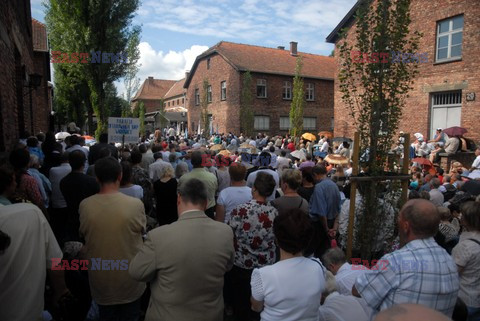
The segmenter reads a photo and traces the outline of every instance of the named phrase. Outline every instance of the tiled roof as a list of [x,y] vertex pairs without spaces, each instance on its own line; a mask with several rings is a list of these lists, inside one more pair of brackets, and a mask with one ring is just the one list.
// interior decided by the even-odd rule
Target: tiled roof
[[[291,55],[289,49],[280,49],[241,44],[222,41],[198,56],[186,81],[185,86],[187,86],[192,76],[199,61],[208,56],[214,53],[218,53],[235,68],[240,71],[248,71],[262,73],[285,75],[293,76],[295,72],[296,60],[296,56]],[[297,56],[303,56],[303,61],[302,76],[308,78],[316,78],[333,80],[334,76],[335,66],[333,57],[329,57],[301,52],[297,52]]]
[[364,0],[358,0],[345,16],[329,35],[327,36],[326,41],[329,43],[335,43],[338,39],[339,34],[342,29],[346,27],[354,20],[356,11],[364,2]]
[[156,99],[163,99],[165,95],[170,89],[177,81],[173,80],[154,79],[153,77],[148,77],[144,82],[131,101],[135,101],[141,99],[151,99],[149,100]]
[[35,19],[32,19],[33,44],[33,47],[34,51],[39,51],[48,52],[48,46],[47,35],[46,26],[42,23]]
[[185,78],[184,78],[176,82],[175,82],[175,83],[168,91],[165,95],[165,99],[178,96],[183,95],[184,91],[184,89],[183,87],[185,82]]

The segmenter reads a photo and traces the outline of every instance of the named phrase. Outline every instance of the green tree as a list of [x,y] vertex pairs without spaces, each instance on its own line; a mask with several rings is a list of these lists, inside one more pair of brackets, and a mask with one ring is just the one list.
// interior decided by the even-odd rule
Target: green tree
[[139,56],[138,50],[130,52],[127,60],[111,57],[108,53],[118,54],[125,53],[132,43],[132,38],[138,37],[141,30],[139,26],[132,26],[132,20],[139,5],[139,0],[119,0],[115,1],[95,0],[84,1],[80,0],[65,1],[61,0],[51,0],[45,3],[46,9],[46,19],[52,51],[59,51],[67,53],[90,53],[90,62],[101,60],[101,63],[73,63],[69,68],[74,69],[76,73],[71,73],[71,78],[76,77],[88,84],[90,105],[95,113],[97,120],[96,136],[107,131],[108,117],[110,113],[105,90],[107,84],[125,76],[129,67],[137,63]]
[[144,102],[142,101],[140,101],[138,105],[139,105],[139,112],[140,130],[140,136],[146,135],[145,134],[145,111],[146,113]]
[[[389,53],[393,52],[414,53],[418,51],[418,44],[421,34],[410,31],[410,0],[377,0],[373,6],[371,1],[364,1],[356,13],[355,40],[347,42],[344,31],[338,44],[340,65],[339,80],[342,99],[348,107],[352,120],[360,134],[360,148],[362,157],[361,162],[368,176],[383,176],[389,150],[392,145],[405,102],[417,71],[417,63],[394,63],[390,60],[385,61],[378,53]],[[385,211],[385,206],[395,205],[397,197],[391,197],[389,205],[386,197],[380,202],[379,197],[386,189],[395,190],[392,186],[387,187],[379,181],[369,181],[361,184],[360,192],[363,196],[362,214],[358,230],[357,238],[360,245],[360,255],[364,258],[370,258],[375,237],[382,222],[381,216]]]
[[203,91],[200,103],[201,109],[201,120],[203,127],[203,132],[205,137],[208,137],[210,132],[210,120],[208,108],[209,101],[208,100],[208,93],[209,83],[208,79],[204,79],[203,84]]
[[290,131],[291,135],[296,138],[300,135],[303,130],[303,113],[305,105],[304,82],[301,76],[302,67],[303,65],[301,56],[298,56],[296,62],[295,75],[293,85],[293,98],[291,103],[290,114],[289,112],[291,126]]
[[[140,79],[136,76],[141,65],[137,64],[130,64],[126,69],[124,80],[125,91],[124,95],[124,99],[130,104],[133,97],[138,90],[140,86]],[[140,40],[140,35],[136,33],[129,39],[126,51],[128,54],[128,56],[139,57],[139,51],[138,47]]]
[[247,137],[252,137],[254,133],[254,115],[252,106],[253,102],[252,91],[252,80],[251,73],[248,71],[243,74],[242,88],[241,92],[240,105],[240,129],[243,134]]

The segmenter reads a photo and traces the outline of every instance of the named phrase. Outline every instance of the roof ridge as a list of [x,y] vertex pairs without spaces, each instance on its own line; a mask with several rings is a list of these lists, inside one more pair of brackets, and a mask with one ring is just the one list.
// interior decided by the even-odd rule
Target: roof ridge
[[45,27],[46,27],[46,24],[45,24],[34,18],[32,18],[32,22],[38,23],[39,24]]
[[[251,47],[261,48],[273,50],[283,50],[287,52],[289,51],[285,49],[280,49],[273,47],[269,47],[256,45],[240,43],[233,42],[227,41],[223,41],[222,39],[222,41],[215,45],[210,48],[213,48],[222,43],[226,43],[236,45],[241,45]],[[300,51],[299,52],[298,50],[297,55],[302,54],[318,56],[324,57],[328,57],[331,58],[328,56],[319,54],[311,53]]]

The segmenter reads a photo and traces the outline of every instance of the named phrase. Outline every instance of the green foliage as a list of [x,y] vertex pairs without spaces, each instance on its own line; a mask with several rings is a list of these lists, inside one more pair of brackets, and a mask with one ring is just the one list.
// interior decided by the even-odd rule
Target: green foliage
[[208,109],[208,88],[209,84],[208,79],[204,79],[203,84],[203,90],[200,103],[201,111],[201,120],[203,127],[203,135],[208,138],[210,131],[210,119]]
[[[383,174],[389,151],[392,146],[408,93],[412,88],[414,78],[417,73],[417,65],[413,63],[393,63],[389,60],[385,63],[380,62],[361,63],[353,61],[351,55],[354,50],[362,53],[405,52],[415,53],[418,49],[418,42],[422,35],[417,32],[410,32],[409,27],[411,21],[409,12],[410,0],[378,0],[373,7],[370,0],[363,2],[356,14],[355,38],[354,42],[346,42],[346,32],[342,31],[342,39],[338,42],[339,54],[339,62],[342,67],[339,74],[340,90],[342,94],[342,99],[348,107],[353,122],[360,134],[360,145],[361,155],[368,150],[368,156],[362,160],[366,173],[371,176],[377,176]],[[382,210],[380,204],[380,195],[385,192],[385,185],[380,182],[368,182],[364,188],[364,192],[361,221],[359,227],[360,252],[363,258],[367,258],[371,255],[373,240],[381,223],[379,218]]]
[[146,113],[144,102],[142,101],[140,101],[138,105],[139,105],[139,112],[140,130],[140,136],[146,135],[145,134],[145,111]]
[[252,91],[252,80],[251,73],[248,71],[243,74],[243,80],[240,101],[240,129],[243,134],[247,137],[253,137],[254,133],[254,115],[252,106],[253,102]]
[[296,138],[302,133],[303,129],[303,113],[305,105],[304,82],[301,76],[302,67],[303,65],[301,56],[298,56],[296,62],[296,66],[294,79],[293,86],[293,98],[291,103],[290,114],[289,112],[291,126],[290,131],[291,136]]
[[[129,68],[137,63],[139,56],[138,50],[130,50],[141,30],[139,26],[131,26],[134,15],[139,6],[139,0],[118,0],[114,1],[94,0],[85,1],[81,0],[50,0],[46,5],[46,20],[52,51],[59,51],[67,53],[89,53],[93,52],[112,53],[128,52],[128,62],[94,63],[84,63],[62,64],[69,66],[55,67],[55,72],[57,68],[65,68],[69,71],[66,83],[82,83],[87,85],[88,91],[83,97],[89,100],[97,119],[96,137],[107,131],[108,116],[110,115],[106,92],[107,84],[125,76]],[[55,86],[65,86],[65,82],[57,84],[57,76],[55,75]]]
[[[136,77],[136,76],[141,65],[134,64],[130,64],[126,69],[124,80],[125,90],[124,97],[126,101],[130,104],[133,97],[138,90],[140,86],[140,78]],[[139,57],[140,53],[138,47],[140,41],[140,37],[139,33],[134,33],[130,39],[129,39],[126,51],[129,57]]]

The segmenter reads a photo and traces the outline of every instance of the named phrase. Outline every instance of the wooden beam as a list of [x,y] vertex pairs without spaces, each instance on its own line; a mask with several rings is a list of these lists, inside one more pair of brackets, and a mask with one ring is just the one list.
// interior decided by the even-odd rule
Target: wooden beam
[[[357,183],[354,179],[351,183],[350,201],[349,216],[348,226],[347,247],[347,251],[346,255],[348,261],[352,255],[353,235],[353,231],[355,212],[355,205],[356,197]],[[352,169],[352,176],[357,176],[359,172],[359,161],[360,139],[359,134],[357,131],[354,135],[354,144],[353,155],[352,162],[353,160]]]

